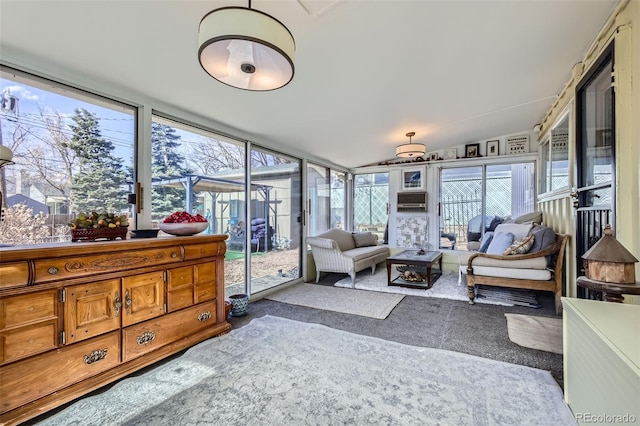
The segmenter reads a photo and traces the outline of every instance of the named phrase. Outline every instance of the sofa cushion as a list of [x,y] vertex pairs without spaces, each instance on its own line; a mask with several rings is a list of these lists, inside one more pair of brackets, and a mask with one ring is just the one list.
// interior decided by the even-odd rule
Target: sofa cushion
[[513,233],[509,232],[500,232],[496,231],[487,249],[486,254],[492,254],[501,255],[513,242],[515,237]]
[[370,232],[363,232],[357,233],[352,234],[356,249],[358,247],[376,246],[378,240],[377,235]]
[[371,257],[384,254],[385,258],[388,257],[389,249],[385,246],[377,246],[373,247],[369,246],[365,247],[356,248],[346,251],[341,254],[352,258],[355,262]]
[[483,237],[480,243],[480,247],[478,249],[479,252],[486,253],[488,247],[492,240],[494,235],[494,231],[487,231],[483,236]]
[[[512,269],[531,269],[542,270],[547,269],[547,262],[545,256],[541,257],[537,257],[526,259],[507,260],[486,258],[484,257],[476,257],[473,261],[473,266],[485,266],[500,267]],[[467,267],[469,258],[474,254],[472,253],[466,253],[459,255],[459,264],[465,268]]]
[[342,252],[355,248],[354,240],[351,233],[346,231],[335,228],[333,228],[325,232],[316,236],[317,237],[326,238],[334,240]]
[[529,235],[523,239],[516,241],[507,248],[503,253],[503,255],[509,255],[524,254],[528,252],[533,245],[534,241],[534,235]]
[[502,223],[496,227],[495,231],[496,233],[501,232],[506,233],[511,232],[514,236],[514,241],[521,240],[528,236],[534,224],[526,224],[506,223]]
[[[551,279],[552,273],[546,269],[525,269],[507,268],[484,266],[474,266],[473,271],[474,275],[508,278],[533,280],[546,281]],[[466,266],[460,265],[460,272],[463,274],[467,274]]]
[[540,225],[535,225],[531,230],[530,234],[534,236],[534,242],[529,252],[532,253],[537,252],[543,250],[555,242],[556,238],[555,231],[551,228]]

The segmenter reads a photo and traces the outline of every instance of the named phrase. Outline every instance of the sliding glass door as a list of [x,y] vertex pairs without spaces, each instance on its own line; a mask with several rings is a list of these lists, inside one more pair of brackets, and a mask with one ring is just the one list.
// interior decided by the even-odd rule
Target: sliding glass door
[[[442,169],[440,174],[441,236],[455,236],[456,248],[460,250],[468,249],[470,243],[479,242],[484,232],[492,229],[504,220],[517,217],[535,211],[535,165],[531,162],[502,164]],[[477,249],[472,243],[470,249]]]
[[249,193],[248,217],[246,228],[249,238],[246,252],[251,253],[250,260],[251,276],[249,294],[254,294],[300,277],[301,273],[302,198],[301,160],[258,148],[253,148],[250,153],[251,166],[250,171],[251,189]]

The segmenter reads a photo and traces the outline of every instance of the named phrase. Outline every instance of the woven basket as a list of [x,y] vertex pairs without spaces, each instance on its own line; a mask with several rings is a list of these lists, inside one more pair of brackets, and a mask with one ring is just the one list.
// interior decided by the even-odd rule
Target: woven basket
[[72,242],[85,241],[95,241],[100,239],[113,240],[119,238],[123,240],[127,237],[128,227],[117,227],[115,228],[104,228],[82,229],[71,229]]

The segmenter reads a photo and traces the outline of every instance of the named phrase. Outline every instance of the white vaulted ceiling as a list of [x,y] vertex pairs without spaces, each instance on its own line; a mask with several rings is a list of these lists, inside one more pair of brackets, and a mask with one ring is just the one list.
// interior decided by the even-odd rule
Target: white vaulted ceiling
[[246,2],[231,1],[0,1],[0,60],[63,76],[83,87],[117,87],[149,99],[156,99],[237,130],[255,141],[281,149],[287,149],[347,167],[354,167],[392,159],[398,144],[407,142],[405,132],[416,131],[413,142],[424,143],[430,151],[530,129],[539,122],[569,77],[572,66],[579,62],[617,3],[613,0],[577,1],[375,1],[255,0],[251,6],[275,17],[287,26],[296,40],[295,74],[291,84],[273,92],[251,92],[235,89],[215,81],[202,70],[197,59],[199,22],[208,11],[225,6],[246,6]]

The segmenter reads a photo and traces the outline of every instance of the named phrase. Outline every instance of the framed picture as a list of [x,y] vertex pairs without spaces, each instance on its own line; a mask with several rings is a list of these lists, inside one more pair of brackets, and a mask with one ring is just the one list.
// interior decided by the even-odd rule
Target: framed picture
[[431,152],[433,153],[429,153],[428,158],[429,161],[435,161],[439,159],[439,156],[437,152]]
[[506,154],[510,155],[519,154],[525,154],[529,152],[529,135],[521,135],[519,136],[511,136],[506,138]]
[[424,190],[425,186],[425,177],[423,169],[415,169],[411,170],[402,170],[402,191],[411,190]]
[[499,155],[499,140],[490,140],[492,141],[487,141],[486,150],[486,155],[489,156],[495,156]]
[[479,151],[480,144],[478,143],[474,143],[476,144],[469,144],[465,145],[465,157],[468,158],[478,157],[480,156]]
[[457,149],[455,148],[451,148],[453,149],[448,149],[444,150],[444,159],[446,160],[457,159]]

